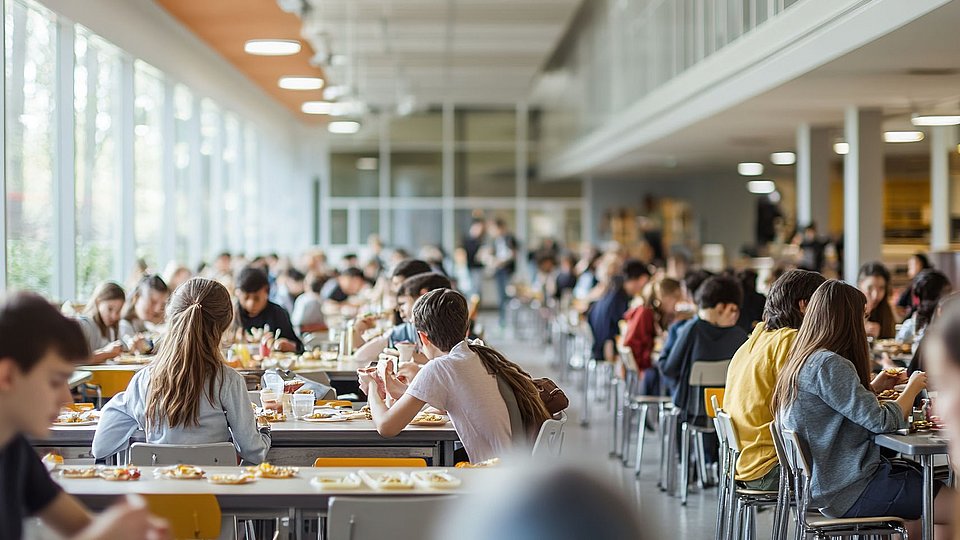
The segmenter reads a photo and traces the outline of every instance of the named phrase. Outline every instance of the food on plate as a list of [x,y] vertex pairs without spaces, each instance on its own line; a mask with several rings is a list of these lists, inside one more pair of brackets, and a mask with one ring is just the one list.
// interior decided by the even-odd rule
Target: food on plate
[[286,419],[285,415],[282,412],[273,410],[264,410],[261,412],[257,413],[257,418],[265,420],[272,423],[277,422],[284,422]]
[[287,479],[295,477],[299,469],[296,467],[289,467],[277,466],[266,463],[262,463],[256,467],[247,467],[246,470],[251,473],[263,478],[282,479]]
[[360,470],[359,475],[371,488],[385,490],[395,490],[410,489],[414,487],[413,481],[409,475],[401,472],[377,472],[373,473]]
[[359,477],[353,473],[325,473],[313,477],[310,482],[322,489],[356,489],[360,487],[361,481]]
[[57,454],[50,452],[45,455],[41,460],[49,471],[64,463],[63,457]]
[[141,475],[140,470],[136,467],[129,466],[125,467],[111,467],[103,468],[100,472],[100,477],[106,480],[113,481],[131,481],[138,480]]
[[432,426],[445,424],[449,421],[445,416],[431,413],[420,412],[411,422],[412,425]]
[[372,420],[372,413],[368,410],[364,411],[363,410],[347,414],[346,417],[347,420]]
[[230,485],[239,485],[249,483],[255,481],[255,477],[251,474],[245,473],[240,474],[219,474],[208,476],[208,482],[215,484]]
[[895,390],[888,390],[883,391],[876,396],[880,400],[896,400],[900,398],[901,393]]
[[441,471],[418,471],[411,474],[412,479],[418,484],[428,488],[445,489],[449,489],[457,487],[461,484],[461,480],[451,475],[442,469]]
[[315,420],[330,419],[335,417],[339,415],[334,413],[322,412],[317,411],[305,416],[304,419],[309,420]]
[[898,368],[890,368],[884,369],[885,373],[891,376],[897,376],[901,374],[906,372],[906,368],[900,367],[896,367]]
[[75,425],[96,423],[99,418],[99,411],[91,410],[80,412],[66,411],[59,414],[57,419],[54,423],[54,425]]
[[204,478],[205,473],[201,468],[190,465],[176,465],[157,469],[155,474],[161,477],[177,479],[199,479]]
[[82,479],[97,478],[99,475],[99,468],[96,466],[64,466],[60,465],[57,469],[62,478],[77,479]]
[[462,462],[456,464],[456,468],[481,468],[498,466],[500,463],[500,458],[492,458],[490,459],[476,463]]
[[94,409],[94,403],[71,403],[61,408],[61,412],[82,412],[89,411]]

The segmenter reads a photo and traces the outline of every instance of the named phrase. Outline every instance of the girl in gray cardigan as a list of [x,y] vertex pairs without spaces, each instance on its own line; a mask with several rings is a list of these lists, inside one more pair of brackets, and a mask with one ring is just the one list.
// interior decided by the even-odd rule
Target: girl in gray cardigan
[[[904,375],[892,375],[882,372],[871,380],[871,363],[863,322],[866,300],[860,291],[840,281],[830,280],[820,286],[811,299],[787,364],[780,374],[773,398],[773,410],[778,412],[783,427],[796,431],[809,448],[813,468],[811,482],[812,504],[829,517],[859,517],[894,516],[913,521],[907,525],[911,535],[919,534],[922,494],[922,477],[918,471],[902,462],[886,460],[873,440],[876,434],[892,432],[907,427],[907,419],[917,394],[926,387],[926,373],[914,372],[898,400],[878,402],[876,394],[903,381]],[[952,497],[953,493],[939,484],[937,505]],[[942,512],[936,516],[937,523],[949,522],[949,516]]]

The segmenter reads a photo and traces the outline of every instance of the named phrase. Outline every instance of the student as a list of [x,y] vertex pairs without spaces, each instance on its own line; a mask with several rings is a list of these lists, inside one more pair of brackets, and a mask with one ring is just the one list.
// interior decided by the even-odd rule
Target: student
[[[932,385],[938,392],[936,408],[950,433],[960,433],[960,302],[957,297],[952,297],[942,304],[942,311],[927,333],[925,344],[931,355],[930,369]],[[960,442],[953,440],[950,446],[951,462],[956,475],[960,471]]]
[[867,336],[882,339],[890,339],[895,337],[895,320],[889,300],[890,288],[890,272],[879,262],[867,262],[860,269],[858,279],[858,287],[865,295],[867,299],[867,319],[864,324],[866,329]]
[[758,490],[776,490],[781,474],[770,430],[773,419],[770,403],[779,373],[785,365],[813,293],[826,280],[819,273],[803,270],[791,270],[784,274],[771,286],[761,323],[756,326],[749,338],[735,353],[728,369],[723,407],[731,416],[743,448],[738,462],[736,479],[745,483],[747,488]]
[[913,296],[917,302],[916,308],[910,318],[904,320],[897,334],[897,342],[912,342],[915,353],[923,337],[925,329],[931,321],[941,299],[950,294],[952,287],[948,277],[938,270],[928,269],[922,271],[916,275],[910,287]]
[[277,293],[275,302],[285,309],[288,313],[292,313],[296,299],[304,293],[305,289],[305,274],[294,268],[286,268],[280,275],[278,279]]
[[[358,361],[368,361],[376,360],[384,348],[394,348],[399,342],[411,342],[420,345],[417,333],[413,323],[413,306],[416,300],[429,291],[440,289],[449,289],[451,285],[450,279],[441,274],[431,272],[413,276],[404,281],[400,288],[398,296],[398,309],[405,323],[395,326],[391,331],[362,345],[355,354]],[[370,318],[363,320],[363,325],[356,325],[355,330],[358,335],[354,339],[360,339],[358,334],[370,327]],[[422,351],[418,350],[414,355],[414,360],[421,364],[427,360]]]
[[19,293],[7,298],[0,306],[0,539],[19,540],[22,536],[23,519],[36,515],[50,528],[64,537],[81,540],[168,538],[169,532],[164,521],[151,517],[144,507],[127,502],[115,506],[95,518],[77,499],[63,491],[51,478],[26,437],[44,439],[49,437],[49,428],[62,406],[73,402],[67,382],[76,365],[88,361],[90,352],[84,335],[76,323],[65,317],[40,296],[29,293]]
[[322,300],[319,293],[326,280],[323,276],[311,272],[306,277],[305,282],[306,286],[303,293],[295,300],[291,314],[291,322],[298,335],[302,336],[304,333],[320,331],[327,329],[322,309]]
[[689,383],[689,376],[693,363],[697,361],[715,361],[730,360],[747,338],[746,333],[735,324],[739,318],[742,290],[738,281],[727,276],[715,276],[706,280],[697,292],[699,309],[696,319],[678,332],[677,339],[669,355],[660,365],[662,373],[671,380],[674,387],[673,403],[681,409],[685,420],[704,424],[706,420],[702,395],[692,392]]
[[329,280],[324,286],[320,294],[324,301],[339,304],[346,303],[352,297],[358,294],[367,284],[363,271],[356,267],[348,267],[337,275],[335,279]]
[[239,454],[245,461],[255,464],[263,462],[271,442],[269,426],[259,428],[250,403],[244,378],[225,364],[219,346],[221,337],[231,324],[233,311],[228,291],[216,281],[203,278],[193,278],[179,288],[171,300],[166,313],[171,326],[167,337],[161,342],[157,357],[150,365],[135,374],[126,390],[116,395],[105,406],[93,440],[93,453],[96,458],[103,459],[125,448],[131,435],[139,429],[143,429],[148,443],[173,444],[200,444],[233,441]]
[[[497,377],[501,377],[514,392],[524,426],[531,439],[549,416],[530,377],[517,366],[492,349],[479,345],[469,344],[464,338],[468,328],[468,308],[466,299],[458,292],[448,289],[438,289],[427,293],[418,299],[413,308],[413,322],[425,353],[429,360],[391,408],[386,407],[379,385],[388,381],[378,381],[375,374],[358,372],[360,387],[367,393],[373,420],[379,433],[386,438],[395,436],[410,423],[426,404],[447,411],[470,460],[476,462],[507,455],[513,447],[511,425],[507,407],[498,387]],[[391,385],[402,384],[388,372]]]
[[83,312],[77,319],[90,347],[93,352],[90,361],[94,363],[101,363],[109,359],[119,356],[123,350],[119,332],[119,323],[125,300],[124,290],[117,284],[113,282],[103,282],[97,286]]
[[758,275],[754,270],[750,269],[739,271],[736,277],[740,282],[743,289],[744,295],[740,316],[737,325],[749,334],[753,331],[754,325],[762,321],[766,301],[766,297],[757,291],[757,283]]
[[[907,428],[914,401],[927,384],[927,376],[922,372],[915,372],[896,401],[878,401],[874,393],[893,388],[901,379],[882,372],[871,381],[871,360],[862,319],[868,299],[855,288],[835,279],[821,285],[812,297],[788,361],[779,375],[772,402],[772,409],[778,413],[784,428],[794,430],[808,447],[812,462],[811,505],[829,517],[840,518],[892,516],[908,520],[907,527],[910,537],[918,537],[923,487],[921,473],[904,462],[885,459],[874,441],[875,435]],[[954,492],[937,482],[935,486],[935,524],[950,525]]]
[[623,345],[630,348],[642,374],[652,366],[654,345],[656,338],[664,333],[675,314],[675,306],[684,298],[680,282],[670,278],[664,278],[657,282],[648,284],[645,290],[642,305],[638,306],[627,311],[623,318],[628,323],[623,338]]
[[145,353],[150,352],[153,348],[153,343],[143,338],[142,334],[148,333],[156,333],[158,329],[164,322],[166,304],[170,296],[170,291],[163,279],[158,274],[150,274],[141,279],[131,296],[128,300],[119,323],[119,336],[130,344],[130,349]]
[[280,338],[273,347],[285,352],[303,352],[303,345],[293,328],[288,313],[280,306],[268,300],[270,286],[268,277],[265,271],[247,266],[241,271],[237,280],[236,299],[236,322],[245,333],[253,328],[264,328],[269,326],[271,332],[280,331]]
[[613,278],[607,290],[601,298],[594,303],[588,314],[588,321],[593,334],[594,340],[592,352],[593,359],[599,360],[612,361],[616,358],[614,341],[619,334],[619,322],[627,311],[632,298],[639,295],[650,279],[650,272],[646,265],[635,259],[630,259],[623,264],[620,275]]
[[911,282],[899,295],[895,304],[898,314],[904,319],[909,319],[914,312],[915,308],[913,296],[912,283],[918,274],[924,270],[932,269],[933,267],[924,253],[916,252],[907,260],[907,275]]

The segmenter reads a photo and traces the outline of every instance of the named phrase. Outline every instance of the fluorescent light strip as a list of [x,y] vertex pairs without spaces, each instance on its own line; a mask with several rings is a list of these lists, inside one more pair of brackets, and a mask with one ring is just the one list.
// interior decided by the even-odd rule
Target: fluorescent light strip
[[889,131],[884,133],[884,141],[888,143],[906,143],[919,142],[924,139],[924,133],[920,131]]
[[252,55],[265,56],[287,56],[296,54],[301,51],[301,45],[299,41],[293,40],[267,39],[253,39],[245,42],[244,47],[245,52]]
[[317,77],[300,77],[290,76],[280,78],[278,82],[278,86],[283,89],[292,90],[316,90],[321,89],[324,85],[324,79]]
[[912,124],[916,126],[947,126],[960,125],[960,115],[928,115],[914,114],[911,119]]
[[770,155],[770,159],[772,164],[781,166],[792,165],[796,163],[796,154],[793,152],[775,152]]
[[754,180],[747,182],[747,188],[750,193],[757,194],[766,194],[773,193],[776,189],[775,183],[770,180]]
[[333,134],[354,134],[358,132],[360,128],[359,122],[353,121],[336,121],[328,124],[328,131]]
[[758,176],[763,174],[764,168],[761,163],[753,162],[744,162],[738,164],[738,173],[743,176]]

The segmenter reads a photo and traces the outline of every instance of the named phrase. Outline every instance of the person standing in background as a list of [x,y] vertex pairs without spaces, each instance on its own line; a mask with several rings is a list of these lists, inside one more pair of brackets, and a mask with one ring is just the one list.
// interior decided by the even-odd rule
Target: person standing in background
[[492,254],[490,266],[493,272],[498,291],[499,313],[499,323],[501,328],[505,327],[506,321],[506,307],[509,300],[507,293],[507,287],[516,268],[517,244],[515,237],[509,232],[503,219],[497,218],[491,222],[490,228],[492,243]]
[[468,297],[475,295],[480,296],[482,288],[484,266],[479,254],[485,240],[486,228],[484,221],[478,218],[474,218],[471,223],[468,232],[463,241],[463,247],[466,257],[466,266],[469,278],[469,282],[464,289]]

